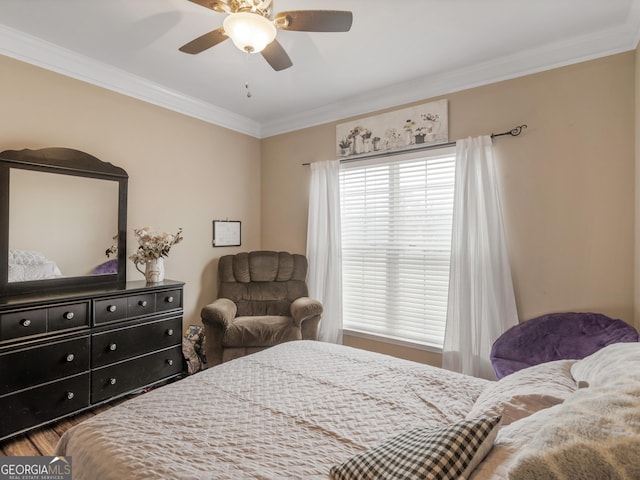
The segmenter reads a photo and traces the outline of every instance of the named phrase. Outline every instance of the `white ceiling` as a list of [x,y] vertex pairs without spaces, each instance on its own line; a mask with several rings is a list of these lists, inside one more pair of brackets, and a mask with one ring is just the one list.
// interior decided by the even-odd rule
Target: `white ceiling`
[[[350,33],[314,33],[279,31],[277,37],[293,61],[292,68],[276,73],[260,55],[246,55],[228,41],[195,56],[178,52],[178,48],[192,39],[221,26],[224,15],[185,0],[0,0],[0,53],[260,138],[459,90],[632,49],[637,45],[640,26],[640,0],[274,0],[274,11],[316,9],[353,11],[354,20]],[[244,85],[247,80],[253,95],[247,99]]]

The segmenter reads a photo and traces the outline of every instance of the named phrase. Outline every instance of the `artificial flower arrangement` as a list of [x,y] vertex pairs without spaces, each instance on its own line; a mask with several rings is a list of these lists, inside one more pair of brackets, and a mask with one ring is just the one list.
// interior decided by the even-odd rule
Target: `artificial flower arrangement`
[[111,255],[112,255],[117,258],[118,248],[118,236],[117,234],[112,238],[113,242],[112,244],[107,250],[106,248],[105,254],[108,259]]
[[404,129],[407,130],[412,130],[412,129],[416,124],[414,120],[408,119],[403,126]]
[[139,245],[134,254],[128,258],[136,264],[144,264],[151,260],[167,257],[172,246],[179,243],[183,240],[182,232],[182,228],[178,229],[177,233],[171,234],[165,232],[160,234],[153,232],[149,227],[133,230]]
[[434,122],[439,120],[439,114],[436,114],[428,113],[426,114],[422,114],[420,115],[422,120],[425,121]]
[[398,133],[397,129],[392,127],[393,128],[387,128],[385,131],[385,138],[386,136],[388,142],[395,145],[399,141],[401,137],[399,131]]
[[350,147],[352,143],[352,142],[350,139],[346,138],[339,142],[339,147],[342,149],[346,149]]
[[349,133],[347,137],[348,138],[354,138],[363,134],[366,130],[364,127],[360,126],[355,126]]

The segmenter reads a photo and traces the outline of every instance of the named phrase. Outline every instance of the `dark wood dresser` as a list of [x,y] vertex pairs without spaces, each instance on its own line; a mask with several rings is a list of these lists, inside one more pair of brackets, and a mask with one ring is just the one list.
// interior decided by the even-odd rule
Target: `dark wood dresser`
[[121,287],[106,287],[47,294],[22,296],[0,299],[0,440],[147,386],[183,375],[185,371],[181,348],[183,304],[183,283],[167,280],[161,283],[129,282]]

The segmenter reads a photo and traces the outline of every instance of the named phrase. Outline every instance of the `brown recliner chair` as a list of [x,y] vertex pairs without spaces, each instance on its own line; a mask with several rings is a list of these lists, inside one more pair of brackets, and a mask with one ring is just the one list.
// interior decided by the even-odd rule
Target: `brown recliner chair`
[[205,331],[205,339],[207,366],[213,366],[287,341],[305,339],[317,340],[322,308],[321,302],[309,298],[306,284],[307,260],[303,255],[271,251],[256,251],[220,257],[218,269],[219,280],[218,299],[202,309],[201,316]]

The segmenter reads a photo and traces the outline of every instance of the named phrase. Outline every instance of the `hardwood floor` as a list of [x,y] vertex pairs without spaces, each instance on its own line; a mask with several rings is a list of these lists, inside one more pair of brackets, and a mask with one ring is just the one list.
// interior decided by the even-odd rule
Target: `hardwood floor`
[[77,424],[126,400],[125,397],[80,413],[76,415],[65,418],[59,421],[0,442],[0,456],[52,456],[58,441],[65,431]]

